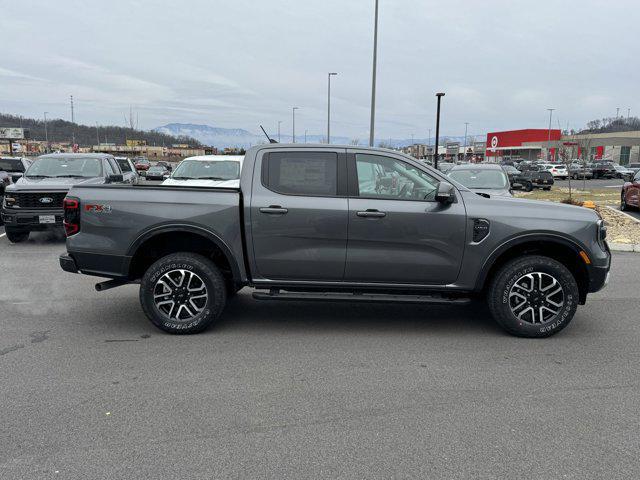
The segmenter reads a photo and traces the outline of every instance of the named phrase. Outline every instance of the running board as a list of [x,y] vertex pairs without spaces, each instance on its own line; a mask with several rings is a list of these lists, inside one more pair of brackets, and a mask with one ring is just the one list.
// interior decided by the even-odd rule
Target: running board
[[302,301],[356,302],[380,303],[437,304],[453,304],[462,305],[470,303],[471,299],[464,297],[447,297],[440,295],[404,295],[365,293],[338,293],[334,292],[330,293],[314,292],[281,292],[277,290],[272,290],[268,292],[253,292],[253,298],[259,300]]

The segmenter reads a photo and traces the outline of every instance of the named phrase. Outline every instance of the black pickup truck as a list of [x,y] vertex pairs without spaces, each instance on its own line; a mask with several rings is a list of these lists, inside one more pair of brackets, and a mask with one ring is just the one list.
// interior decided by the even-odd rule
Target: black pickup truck
[[17,243],[27,240],[31,231],[39,231],[62,227],[63,217],[63,200],[72,186],[81,184],[92,185],[123,182],[122,172],[113,156],[105,154],[95,154],[66,153],[44,155],[37,158],[28,168],[21,178],[5,189],[1,215],[5,225],[5,233],[10,242]]

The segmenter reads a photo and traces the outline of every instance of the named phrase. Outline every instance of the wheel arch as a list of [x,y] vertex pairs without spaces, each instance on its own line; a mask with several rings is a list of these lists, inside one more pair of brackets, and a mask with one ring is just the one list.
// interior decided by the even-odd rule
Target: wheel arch
[[140,235],[130,246],[127,254],[131,259],[127,276],[132,279],[140,278],[146,269],[154,262],[163,256],[181,251],[202,254],[212,260],[222,271],[225,278],[236,284],[242,283],[243,277],[240,269],[232,250],[222,238],[212,231],[198,226],[185,224],[170,224],[150,229]]
[[586,301],[589,285],[589,270],[581,256],[580,251],[587,252],[584,248],[576,242],[563,236],[551,234],[534,234],[517,237],[509,240],[495,249],[485,261],[476,281],[476,291],[484,291],[490,280],[501,267],[509,261],[520,256],[537,254],[547,256],[556,260],[565,265],[571,272],[576,280],[580,294],[580,303],[582,304]]

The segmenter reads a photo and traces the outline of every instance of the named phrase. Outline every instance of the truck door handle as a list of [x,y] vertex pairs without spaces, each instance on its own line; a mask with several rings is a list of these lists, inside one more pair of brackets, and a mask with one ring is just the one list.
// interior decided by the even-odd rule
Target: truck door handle
[[381,218],[386,216],[386,212],[381,212],[375,209],[368,209],[365,211],[359,211],[356,213],[358,217],[366,217],[377,218]]
[[281,206],[277,205],[270,205],[272,206],[260,208],[260,212],[263,213],[267,214],[282,215],[288,213],[288,209],[286,208],[282,208]]

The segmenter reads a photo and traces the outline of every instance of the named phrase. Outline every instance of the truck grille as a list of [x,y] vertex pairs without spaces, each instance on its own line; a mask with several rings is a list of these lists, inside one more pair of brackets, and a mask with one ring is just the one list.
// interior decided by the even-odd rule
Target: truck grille
[[11,195],[16,198],[16,206],[21,208],[30,209],[63,209],[63,200],[67,194],[67,192],[15,192]]

